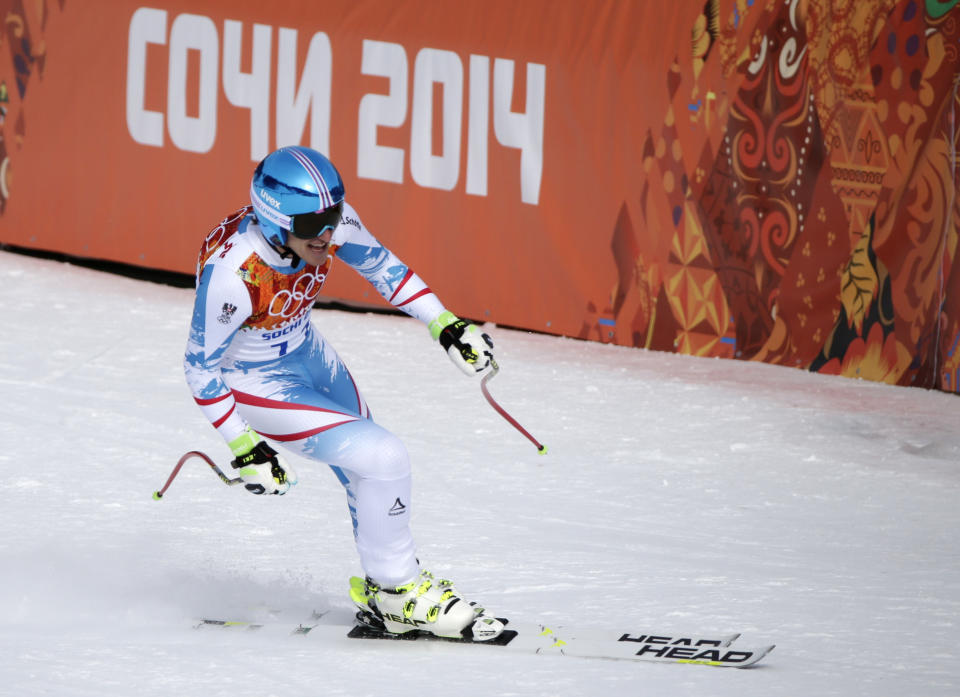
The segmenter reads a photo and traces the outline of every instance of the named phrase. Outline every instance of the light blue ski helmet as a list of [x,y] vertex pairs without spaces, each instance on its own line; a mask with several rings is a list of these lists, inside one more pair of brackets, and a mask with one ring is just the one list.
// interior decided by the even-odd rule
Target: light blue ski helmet
[[290,146],[278,149],[266,156],[257,166],[252,177],[250,195],[253,207],[265,237],[273,243],[286,246],[290,231],[299,238],[310,239],[339,224],[344,198],[344,186],[341,176],[330,160],[318,151],[303,146]]

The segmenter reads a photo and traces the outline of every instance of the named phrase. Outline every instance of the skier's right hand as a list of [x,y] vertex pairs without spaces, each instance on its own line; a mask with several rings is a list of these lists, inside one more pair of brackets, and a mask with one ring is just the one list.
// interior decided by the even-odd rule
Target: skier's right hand
[[288,463],[255,431],[248,429],[229,444],[236,458],[230,463],[232,467],[239,470],[238,474],[244,482],[246,489],[255,494],[285,494],[299,479]]

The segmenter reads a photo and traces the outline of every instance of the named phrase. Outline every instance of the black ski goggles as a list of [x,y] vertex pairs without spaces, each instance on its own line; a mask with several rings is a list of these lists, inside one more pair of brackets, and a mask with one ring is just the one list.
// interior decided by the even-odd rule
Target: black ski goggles
[[343,209],[342,201],[331,207],[319,212],[304,213],[292,216],[290,232],[297,238],[305,240],[311,240],[321,235],[328,230],[334,230],[340,222]]

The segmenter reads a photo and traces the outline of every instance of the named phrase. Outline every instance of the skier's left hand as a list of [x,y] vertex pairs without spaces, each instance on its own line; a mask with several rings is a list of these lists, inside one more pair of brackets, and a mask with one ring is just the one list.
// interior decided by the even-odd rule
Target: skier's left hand
[[493,343],[491,338],[480,330],[476,325],[460,319],[450,313],[444,313],[437,322],[444,322],[437,337],[441,345],[446,351],[453,362],[467,375],[474,375],[484,371],[493,361]]

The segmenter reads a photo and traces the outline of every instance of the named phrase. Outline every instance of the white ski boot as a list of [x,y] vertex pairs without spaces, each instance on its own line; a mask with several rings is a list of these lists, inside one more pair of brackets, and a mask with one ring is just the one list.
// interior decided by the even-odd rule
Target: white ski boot
[[504,625],[499,619],[485,616],[483,609],[464,600],[456,591],[450,581],[435,579],[429,571],[422,571],[417,579],[398,587],[382,588],[369,579],[351,578],[351,597],[358,607],[357,621],[365,627],[388,634],[401,635],[416,631],[425,632],[441,638],[474,641],[489,641],[503,633]]

